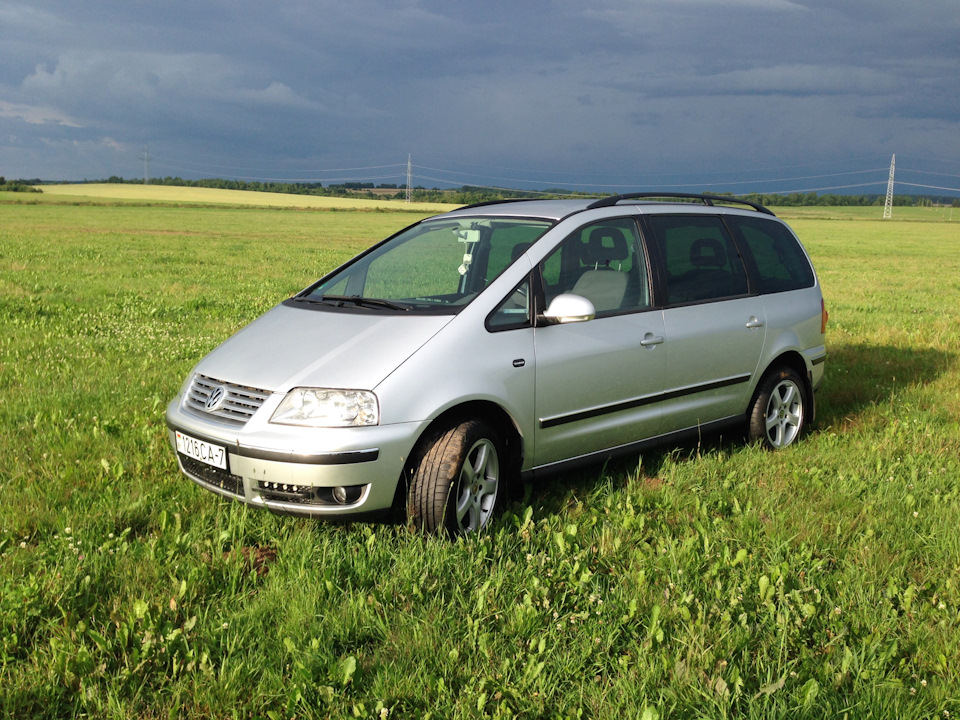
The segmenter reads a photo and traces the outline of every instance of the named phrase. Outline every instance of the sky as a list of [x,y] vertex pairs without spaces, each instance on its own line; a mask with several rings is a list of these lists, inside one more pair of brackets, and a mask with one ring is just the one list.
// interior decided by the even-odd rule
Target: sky
[[405,183],[409,157],[415,186],[438,187],[473,185],[629,192],[647,190],[754,192],[885,192],[892,155],[897,154],[897,193],[960,195],[960,0],[439,0],[60,0],[0,0],[0,176],[68,180],[177,176],[275,181]]

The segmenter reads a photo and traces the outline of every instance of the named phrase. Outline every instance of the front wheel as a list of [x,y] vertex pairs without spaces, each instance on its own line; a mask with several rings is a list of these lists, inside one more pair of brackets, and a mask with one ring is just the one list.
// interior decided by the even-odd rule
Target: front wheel
[[767,374],[762,380],[752,403],[749,414],[749,433],[751,441],[758,441],[772,449],[779,449],[789,446],[798,438],[805,426],[807,410],[807,403],[804,383],[798,374],[790,368],[782,367]]
[[430,442],[413,475],[409,490],[407,505],[408,521],[428,532],[446,531],[451,537],[478,531],[488,525],[494,516],[503,491],[501,459],[503,455],[501,442],[497,433],[483,421],[468,420],[451,428]]

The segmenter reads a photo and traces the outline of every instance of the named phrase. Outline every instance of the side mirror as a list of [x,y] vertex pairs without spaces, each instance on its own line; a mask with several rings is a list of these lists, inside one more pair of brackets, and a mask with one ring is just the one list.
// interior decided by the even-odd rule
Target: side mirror
[[596,317],[596,309],[592,302],[584,297],[570,293],[562,293],[553,299],[542,316],[551,324],[563,324],[590,321]]

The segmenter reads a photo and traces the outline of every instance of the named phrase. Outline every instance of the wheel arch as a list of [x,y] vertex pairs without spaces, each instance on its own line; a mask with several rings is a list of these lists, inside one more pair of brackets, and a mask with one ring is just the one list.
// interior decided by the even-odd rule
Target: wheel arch
[[407,492],[412,474],[422,459],[431,442],[455,425],[470,419],[477,419],[489,423],[500,435],[500,439],[504,446],[504,452],[510,477],[518,477],[521,469],[524,455],[523,437],[515,420],[503,407],[489,400],[470,400],[449,408],[432,420],[421,433],[414,444],[397,485],[394,501],[394,508],[398,510],[403,508],[406,502]]
[[807,366],[802,355],[797,350],[790,350],[784,352],[772,359],[757,377],[757,382],[747,407],[747,414],[761,388],[763,379],[771,372],[778,368],[786,366],[795,371],[803,381],[805,397],[810,412],[809,417],[811,424],[815,417],[815,396],[811,371]]

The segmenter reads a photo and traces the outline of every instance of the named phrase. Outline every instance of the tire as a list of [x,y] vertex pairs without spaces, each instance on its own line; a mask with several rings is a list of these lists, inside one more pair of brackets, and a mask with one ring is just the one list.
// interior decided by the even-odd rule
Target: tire
[[782,449],[792,444],[800,435],[805,428],[808,409],[807,396],[805,383],[792,368],[782,367],[769,372],[762,380],[749,410],[749,436],[751,441],[759,442],[769,449]]
[[429,533],[445,532],[452,537],[477,532],[488,526],[495,515],[500,501],[505,492],[502,471],[505,464],[503,446],[497,433],[483,421],[468,420],[451,428],[429,442],[412,478],[408,494],[407,509],[408,522]]

